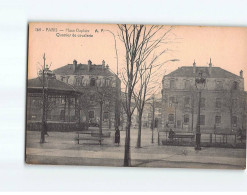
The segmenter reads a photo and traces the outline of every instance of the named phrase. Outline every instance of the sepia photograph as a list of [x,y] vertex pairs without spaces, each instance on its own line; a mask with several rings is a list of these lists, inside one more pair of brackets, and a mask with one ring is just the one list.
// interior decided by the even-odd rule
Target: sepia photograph
[[247,101],[246,81],[247,69],[247,27],[185,26],[129,24],[46,23],[38,22],[31,22],[28,26],[28,41],[26,106],[25,158],[26,164],[66,165],[125,167],[181,168],[212,169],[246,169],[246,147]]

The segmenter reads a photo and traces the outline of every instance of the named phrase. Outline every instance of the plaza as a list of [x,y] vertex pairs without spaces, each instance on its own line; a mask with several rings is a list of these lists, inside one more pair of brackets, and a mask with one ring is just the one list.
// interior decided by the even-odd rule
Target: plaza
[[[76,132],[49,132],[49,137],[46,138],[46,143],[40,144],[40,132],[36,131],[27,131],[26,154],[26,162],[34,164],[69,165],[100,166],[123,166],[124,152],[125,131],[121,131],[121,138],[120,145],[118,146],[114,144],[114,131],[111,132],[111,138],[105,138],[101,145],[95,142],[87,142],[77,145]],[[131,129],[131,167],[152,167],[175,168],[208,168],[221,169],[225,168],[232,169],[244,169],[246,156],[245,149],[223,148],[203,147],[201,151],[195,151],[193,147],[157,145],[157,131],[154,131],[154,143],[151,143],[151,137],[152,131],[149,129],[143,129],[142,134],[142,148],[136,148],[137,133],[137,129]]]

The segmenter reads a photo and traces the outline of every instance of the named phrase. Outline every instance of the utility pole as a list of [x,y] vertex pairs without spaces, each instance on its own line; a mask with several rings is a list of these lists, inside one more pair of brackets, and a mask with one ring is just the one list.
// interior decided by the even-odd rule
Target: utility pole
[[42,124],[41,137],[40,142],[43,143],[45,142],[45,133],[46,123],[45,125],[46,121],[46,105],[45,90],[45,62],[46,58],[45,57],[45,52],[43,57],[44,63],[42,73],[42,98],[43,102],[42,113]]

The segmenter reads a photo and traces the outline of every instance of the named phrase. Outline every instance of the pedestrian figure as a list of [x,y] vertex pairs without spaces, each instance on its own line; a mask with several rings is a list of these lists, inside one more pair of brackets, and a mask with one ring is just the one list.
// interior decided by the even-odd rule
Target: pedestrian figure
[[173,140],[175,133],[172,129],[170,129],[168,138],[171,140]]
[[43,124],[41,132],[41,136],[40,143],[44,143],[45,141],[45,136],[47,133],[46,123],[44,121]]
[[116,127],[115,134],[115,143],[119,144],[118,145],[119,147],[120,139],[120,131],[118,127]]
[[48,127],[46,121],[44,124],[44,135],[45,135],[49,136],[48,131]]

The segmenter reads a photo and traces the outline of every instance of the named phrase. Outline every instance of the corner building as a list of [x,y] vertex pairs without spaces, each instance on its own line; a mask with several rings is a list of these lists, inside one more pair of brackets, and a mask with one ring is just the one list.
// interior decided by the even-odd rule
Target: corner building
[[200,73],[207,80],[201,94],[200,113],[200,121],[201,133],[226,132],[224,133],[235,131],[240,128],[242,129],[246,129],[246,93],[244,90],[244,84],[243,71],[241,70],[239,75],[236,75],[219,67],[213,67],[212,63],[210,58],[209,66],[205,67],[200,66],[198,67],[194,61],[193,66],[183,66],[163,77],[162,84],[162,124],[163,128],[171,128],[178,132],[195,132],[197,123],[198,111],[199,93],[195,83],[195,78],[199,77]]

